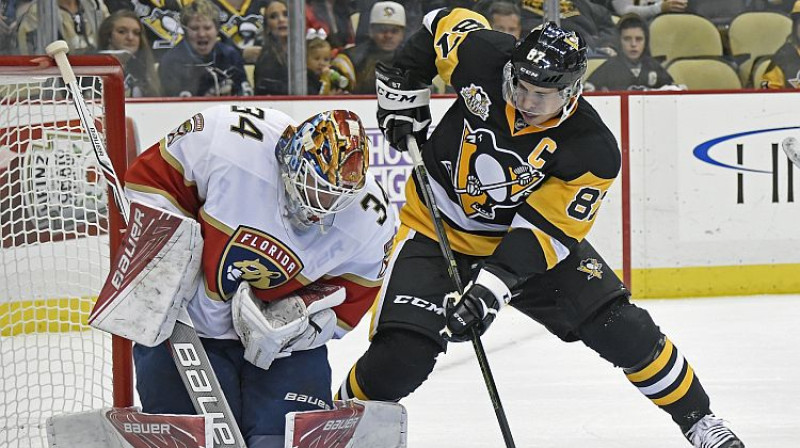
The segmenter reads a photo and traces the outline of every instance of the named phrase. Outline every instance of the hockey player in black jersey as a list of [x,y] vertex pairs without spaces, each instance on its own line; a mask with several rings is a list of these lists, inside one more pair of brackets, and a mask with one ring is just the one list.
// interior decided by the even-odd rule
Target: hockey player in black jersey
[[[453,289],[417,179],[409,179],[394,250],[383,287],[374,305],[370,347],[353,367],[339,390],[339,396],[392,401],[405,397],[425,381],[448,342],[468,341],[473,328],[485,333],[502,306],[511,305],[566,342],[580,341],[623,371],[631,383],[671,417],[695,448],[744,448],[744,444],[710,409],[709,399],[693,369],[645,311],[629,302],[629,291],[586,239],[605,194],[620,170],[620,155],[615,139],[591,105],[581,97],[581,78],[587,67],[585,44],[580,36],[549,23],[534,30],[517,44],[512,36],[491,30],[484,17],[464,9],[431,11],[424,19],[424,28],[411,37],[392,67],[377,67],[378,122],[390,144],[403,151],[407,135],[416,135],[443,223],[467,288],[456,300],[444,299]],[[459,96],[423,146],[430,119],[427,86],[437,73]]]

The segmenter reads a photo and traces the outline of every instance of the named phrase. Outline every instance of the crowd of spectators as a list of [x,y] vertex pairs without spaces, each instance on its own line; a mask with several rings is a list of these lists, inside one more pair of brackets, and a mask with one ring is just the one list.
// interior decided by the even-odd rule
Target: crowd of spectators
[[[286,0],[55,0],[59,38],[67,41],[73,54],[107,53],[116,56],[124,67],[126,92],[129,97],[284,95],[289,93],[288,57],[289,9]],[[484,14],[493,28],[520,37],[543,21],[547,0],[307,0],[305,14],[307,95],[351,94],[374,94],[374,67],[378,62],[389,63],[405,40],[422,26],[424,14],[441,7],[466,7]],[[715,0],[559,0],[560,25],[581,33],[588,43],[589,56],[596,61],[586,79],[587,90],[641,90],[678,88],[666,68],[667,62],[649,53],[649,23],[663,14],[691,14],[706,10]],[[800,0],[739,0],[743,11],[772,11],[792,18],[792,29],[783,46],[771,55],[751,55],[771,58],[768,67],[748,85],[757,88],[800,88]],[[37,50],[37,33],[40,28],[37,0],[0,0],[0,54],[31,54]],[[721,39],[725,40],[728,24],[716,20]],[[725,54],[732,67],[741,62],[741,55]]]

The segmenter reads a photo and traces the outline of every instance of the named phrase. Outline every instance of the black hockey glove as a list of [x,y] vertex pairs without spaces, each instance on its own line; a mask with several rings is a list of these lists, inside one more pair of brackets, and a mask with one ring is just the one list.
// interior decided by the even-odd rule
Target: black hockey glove
[[428,128],[431,122],[430,101],[430,91],[426,86],[409,81],[402,70],[379,62],[376,66],[376,88],[378,103],[377,118],[379,127],[390,145],[401,151],[407,151],[406,139],[408,135],[414,135],[420,147],[426,140]]
[[484,333],[494,320],[501,307],[510,301],[511,293],[508,287],[497,276],[486,270],[482,269],[475,280],[466,286],[464,293],[460,296],[456,293],[451,293],[445,296],[445,327],[440,333],[445,339],[451,342],[462,342],[471,340],[471,330],[474,326],[480,336]]

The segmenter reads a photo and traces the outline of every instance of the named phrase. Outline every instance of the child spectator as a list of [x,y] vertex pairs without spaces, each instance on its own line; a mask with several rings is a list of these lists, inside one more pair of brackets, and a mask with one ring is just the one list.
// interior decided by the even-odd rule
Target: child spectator
[[787,37],[787,42],[772,56],[771,61],[761,80],[761,87],[767,89],[780,89],[789,88],[800,89],[800,0],[797,0],[794,5],[790,15],[793,21],[791,34]]
[[306,29],[323,29],[327,36],[327,40],[334,49],[338,50],[355,43],[355,36],[350,17],[352,13],[349,0],[308,0],[306,4]]
[[118,57],[123,65],[125,74],[125,87],[126,97],[151,97],[160,95],[160,83],[156,72],[153,55],[146,37],[143,33],[143,27],[137,16],[133,11],[122,9],[114,13],[101,23],[98,38],[100,51],[110,53]]
[[159,66],[159,75],[165,96],[239,96],[252,94],[252,89],[247,81],[244,69],[244,61],[239,51],[234,47],[218,40],[219,10],[208,0],[197,0],[184,7],[180,15],[185,37],[180,43],[164,55]]
[[307,91],[309,95],[327,95],[341,93],[343,88],[348,86],[348,80],[336,71],[331,69],[332,51],[332,46],[326,39],[326,35],[323,29],[317,30],[309,29],[307,35],[306,63],[307,67]]
[[288,38],[289,28],[287,3],[283,0],[268,0],[263,12],[264,22],[264,36],[262,49],[255,67],[254,78],[256,95],[288,95]]
[[404,40],[406,20],[404,7],[395,1],[381,1],[375,3],[371,10],[369,20],[370,37],[368,41],[346,49],[339,53],[331,64],[339,72],[345,75],[352,87],[350,92],[360,94],[375,94],[375,67],[378,62],[391,63],[394,58],[396,50]]
[[589,77],[586,84],[586,91],[597,90],[643,90],[658,89],[664,86],[673,84],[673,80],[664,68],[649,54],[648,43],[649,35],[647,23],[639,16],[635,14],[630,14],[621,18],[617,25],[619,32],[619,43],[620,53],[609,59],[597,68]]

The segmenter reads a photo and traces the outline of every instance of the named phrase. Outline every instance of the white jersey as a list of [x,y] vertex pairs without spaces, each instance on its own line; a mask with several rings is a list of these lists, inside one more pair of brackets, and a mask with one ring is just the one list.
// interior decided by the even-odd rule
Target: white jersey
[[266,301],[278,299],[301,287],[321,279],[327,283],[344,285],[347,291],[347,301],[334,308],[339,319],[339,336],[355,326],[371,305],[383,278],[395,228],[395,217],[384,192],[369,173],[365,189],[347,209],[335,214],[331,225],[323,233],[318,225],[301,230],[291,223],[286,210],[286,196],[274,148],[284,130],[296,122],[282,112],[251,107],[216,106],[195,115],[141,155],[126,173],[126,192],[131,199],[189,216],[200,222],[204,239],[202,279],[189,306],[189,312],[199,336],[226,339],[238,338],[233,328],[229,301],[241,281],[248,281],[257,297]]

